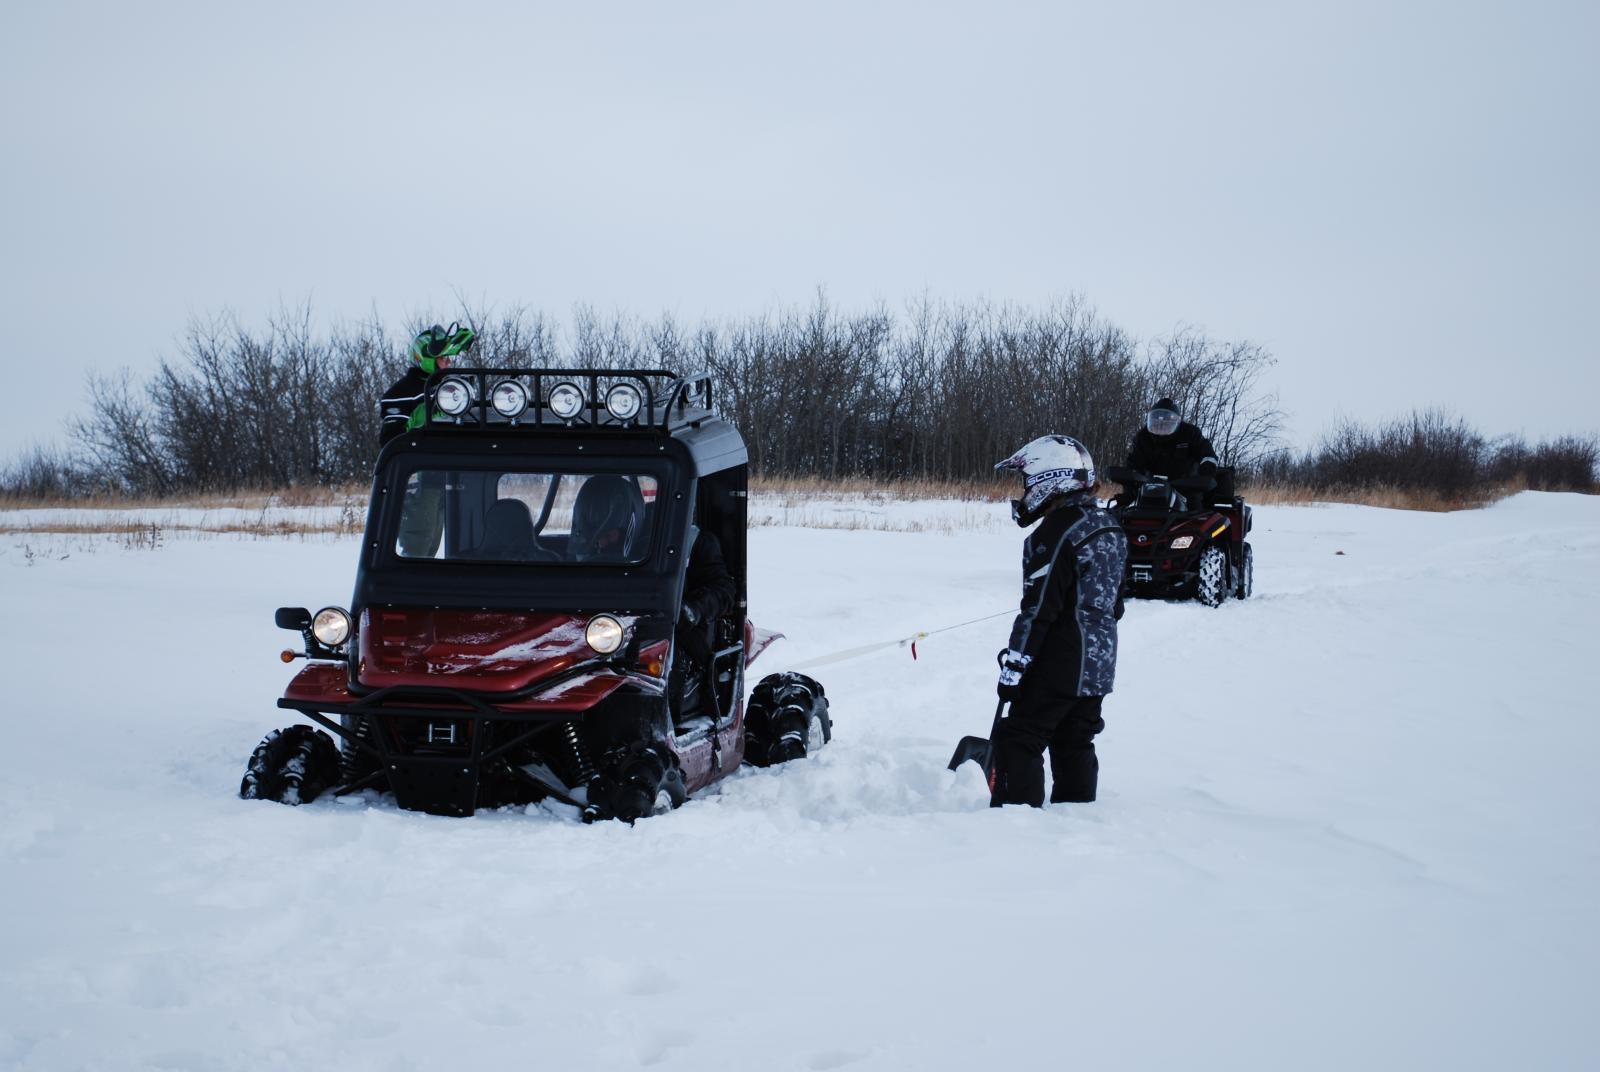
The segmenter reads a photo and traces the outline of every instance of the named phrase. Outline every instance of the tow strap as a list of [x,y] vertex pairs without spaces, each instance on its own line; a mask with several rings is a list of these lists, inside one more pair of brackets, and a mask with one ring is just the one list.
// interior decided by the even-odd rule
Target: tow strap
[[913,659],[918,659],[917,643],[925,638],[1002,617],[1015,615],[1016,611],[1008,608],[997,613],[933,629],[916,632],[907,636],[881,642],[840,650],[794,665],[792,670],[803,670],[845,661],[890,648],[909,647]]

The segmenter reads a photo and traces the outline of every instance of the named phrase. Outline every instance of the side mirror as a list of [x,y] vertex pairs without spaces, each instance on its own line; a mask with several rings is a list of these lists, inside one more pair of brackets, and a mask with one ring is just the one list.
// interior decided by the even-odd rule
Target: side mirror
[[302,632],[310,628],[312,619],[309,610],[303,607],[284,607],[276,609],[275,616],[275,623],[278,628]]

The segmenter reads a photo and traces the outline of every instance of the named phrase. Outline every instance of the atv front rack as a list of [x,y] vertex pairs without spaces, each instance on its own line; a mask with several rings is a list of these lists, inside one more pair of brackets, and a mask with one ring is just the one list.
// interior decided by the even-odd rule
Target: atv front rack
[[[442,369],[427,380],[424,427],[514,428],[647,429],[664,432],[712,417],[711,376],[707,372],[685,377],[665,370],[483,368]],[[470,399],[464,412],[449,416],[436,405],[440,388],[452,381],[464,383]],[[493,405],[494,391],[506,383],[521,389],[527,408],[508,417]],[[630,387],[639,394],[638,412],[623,419],[608,409],[607,398],[619,386]],[[562,416],[550,407],[551,395],[563,388],[576,389],[581,395],[581,407],[569,416]]]

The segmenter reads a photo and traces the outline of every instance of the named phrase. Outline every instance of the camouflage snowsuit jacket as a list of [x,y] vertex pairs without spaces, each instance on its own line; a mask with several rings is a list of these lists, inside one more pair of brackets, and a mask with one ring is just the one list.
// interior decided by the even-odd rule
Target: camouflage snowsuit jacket
[[1127,538],[1114,516],[1084,495],[1080,502],[1062,506],[1046,514],[1026,540],[1023,549],[1023,595],[1010,637],[1010,647],[1029,661],[1022,680],[1023,699],[1108,695],[1113,689],[1117,648],[1117,622],[1122,612],[1121,591],[1127,553]]

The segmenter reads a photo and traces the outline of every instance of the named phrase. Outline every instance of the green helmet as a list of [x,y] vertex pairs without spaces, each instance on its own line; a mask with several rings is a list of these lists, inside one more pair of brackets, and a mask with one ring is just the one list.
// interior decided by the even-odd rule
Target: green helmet
[[452,323],[448,329],[436,324],[418,334],[410,345],[409,354],[410,360],[426,374],[431,376],[440,368],[448,368],[452,358],[470,348],[476,338],[476,333],[469,327],[462,327],[457,323]]

